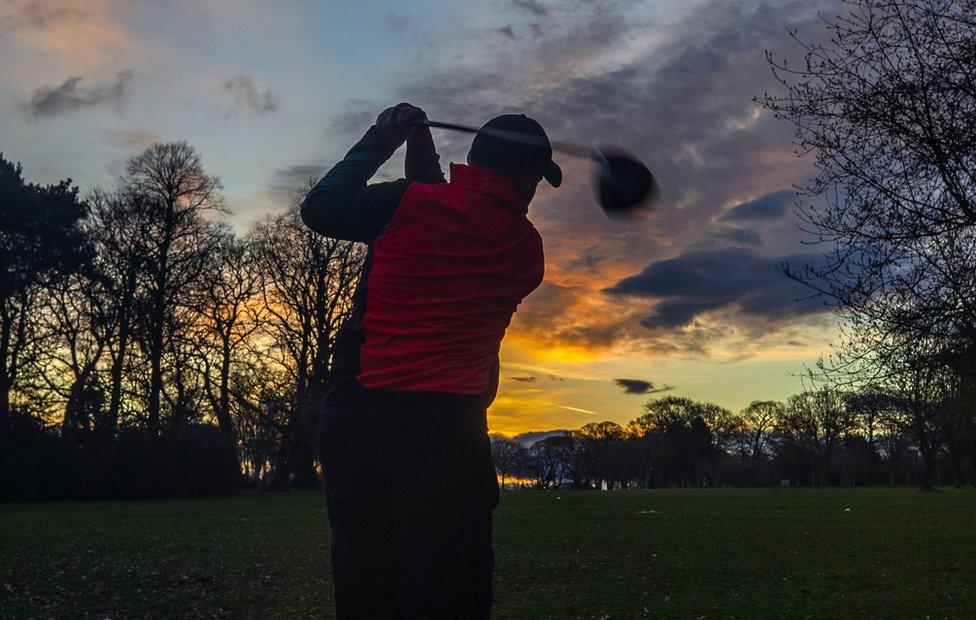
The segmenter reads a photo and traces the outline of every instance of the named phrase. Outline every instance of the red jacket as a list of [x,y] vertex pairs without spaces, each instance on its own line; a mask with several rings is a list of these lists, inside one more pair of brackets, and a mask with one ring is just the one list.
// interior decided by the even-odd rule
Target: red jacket
[[423,390],[475,395],[489,388],[489,371],[497,361],[499,346],[518,304],[543,280],[544,261],[541,237],[527,217],[527,203],[519,197],[514,184],[493,171],[452,163],[450,183],[430,184],[413,183],[408,187],[387,227],[373,242],[372,267],[368,275],[359,383],[365,387],[398,390]]

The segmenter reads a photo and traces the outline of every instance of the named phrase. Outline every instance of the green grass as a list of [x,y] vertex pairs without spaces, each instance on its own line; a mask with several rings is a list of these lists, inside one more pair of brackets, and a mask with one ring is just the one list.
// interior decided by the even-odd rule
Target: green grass
[[[516,618],[739,617],[847,617],[851,616],[976,617],[976,490],[966,489],[925,494],[912,489],[804,490],[788,489],[718,489],[605,492],[505,492],[496,515],[496,616]],[[0,617],[124,617],[139,615],[320,617],[332,614],[328,564],[328,530],[323,498],[319,493],[246,494],[235,498],[142,503],[28,504],[0,505]]]

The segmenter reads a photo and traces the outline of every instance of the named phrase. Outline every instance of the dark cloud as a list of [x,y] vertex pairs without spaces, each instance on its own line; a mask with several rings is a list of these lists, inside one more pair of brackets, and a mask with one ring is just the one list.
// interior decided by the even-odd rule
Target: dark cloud
[[294,200],[299,196],[304,196],[310,183],[318,181],[327,172],[329,165],[322,163],[304,163],[289,165],[275,170],[267,187],[268,194],[276,201],[286,203]]
[[624,394],[649,394],[665,392],[673,389],[673,386],[664,386],[660,388],[656,388],[652,381],[638,379],[616,378],[614,383],[623,388]]
[[343,111],[331,117],[327,129],[329,133],[337,136],[358,138],[372,125],[376,118],[388,103],[382,104],[363,99],[350,99],[345,102]]
[[518,376],[507,376],[506,379],[518,382],[523,382],[528,383],[535,382],[539,379],[535,376],[529,375],[520,375],[522,376],[516,375]]
[[323,176],[327,170],[327,166],[323,164],[294,164],[274,171],[273,177],[276,185],[280,185],[292,187],[297,187],[305,184],[312,179],[317,180]]
[[494,31],[510,39],[516,39],[518,38],[514,31],[513,26],[510,24],[500,28],[496,28]]
[[119,73],[113,82],[86,86],[82,85],[82,76],[71,76],[58,86],[45,85],[33,91],[27,101],[21,104],[21,109],[34,118],[50,117],[81,109],[107,106],[112,107],[121,113],[129,95],[129,86],[133,77],[133,72],[129,70]]
[[536,0],[512,0],[513,6],[517,8],[532,14],[538,17],[543,17],[549,14],[549,8],[543,3]]
[[571,260],[566,266],[567,270],[573,271],[580,270],[590,272],[595,272],[599,265],[606,260],[606,257],[598,254],[596,248],[592,246],[586,249],[583,254]]
[[752,249],[732,248],[689,252],[678,257],[653,262],[638,274],[623,279],[604,291],[610,295],[642,297],[658,301],[652,314],[643,319],[642,324],[649,328],[673,328],[691,324],[700,314],[721,309],[735,309],[742,315],[770,320],[776,320],[802,316],[824,311],[824,301],[810,297],[809,289],[789,279],[776,269],[784,263],[796,266],[817,262],[821,255],[801,254],[772,258],[759,255]]
[[270,87],[259,85],[250,73],[242,72],[224,80],[221,85],[222,91],[231,98],[232,106],[230,112],[242,112],[252,115],[261,115],[274,112],[280,107],[280,100],[272,91]]
[[781,218],[788,212],[796,196],[794,190],[778,190],[764,195],[754,200],[740,204],[727,211],[719,218],[724,221],[737,221],[768,220]]
[[720,229],[716,235],[718,238],[728,240],[737,243],[747,245],[758,246],[762,245],[762,240],[760,235],[754,230],[738,228],[727,228],[725,229]]
[[404,34],[411,28],[415,26],[415,21],[409,16],[392,11],[391,11],[386,14],[385,24],[393,31],[398,34]]

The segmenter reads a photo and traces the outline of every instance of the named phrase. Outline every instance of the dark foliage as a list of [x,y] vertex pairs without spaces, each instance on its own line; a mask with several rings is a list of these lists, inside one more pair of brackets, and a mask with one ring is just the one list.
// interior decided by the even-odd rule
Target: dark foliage
[[50,429],[45,429],[30,416],[14,416],[10,435],[0,439],[0,501],[97,500],[219,495],[232,493],[237,489],[240,473],[235,449],[217,427],[209,425],[195,425],[163,435],[157,442],[144,433],[124,432],[112,439],[91,436],[81,441],[69,439]]

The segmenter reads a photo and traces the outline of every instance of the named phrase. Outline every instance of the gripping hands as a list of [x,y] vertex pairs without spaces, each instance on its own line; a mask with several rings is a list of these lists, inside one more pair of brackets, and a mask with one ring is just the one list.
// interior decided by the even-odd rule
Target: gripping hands
[[396,150],[419,128],[427,129],[422,123],[426,118],[425,112],[421,109],[408,103],[400,103],[395,106],[386,109],[380,113],[375,122],[376,131],[391,150]]

